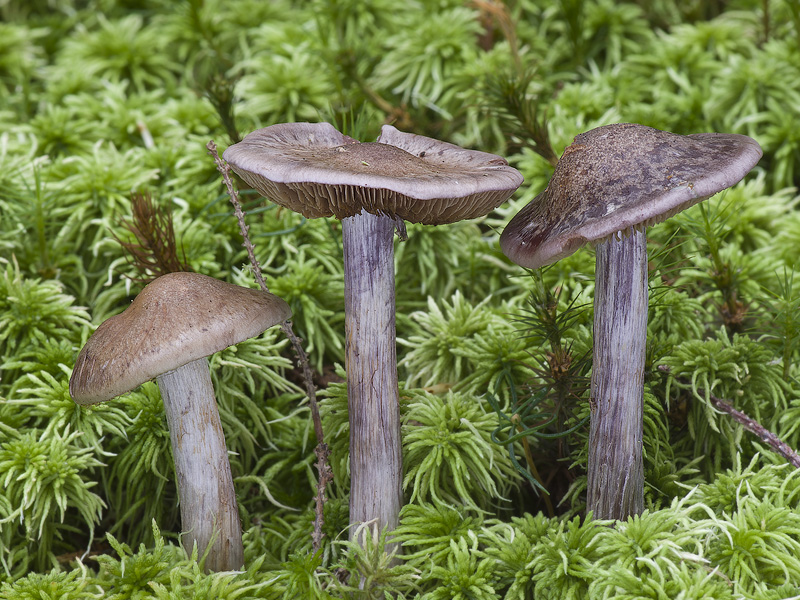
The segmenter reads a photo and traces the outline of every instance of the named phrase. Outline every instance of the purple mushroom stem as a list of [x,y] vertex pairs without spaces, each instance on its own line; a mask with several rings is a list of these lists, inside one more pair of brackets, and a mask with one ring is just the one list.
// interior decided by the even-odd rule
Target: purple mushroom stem
[[395,296],[393,230],[404,232],[403,221],[435,225],[483,216],[505,201],[522,184],[522,176],[500,156],[463,149],[458,146],[384,126],[377,142],[361,143],[342,134],[328,123],[277,124],[248,134],[242,141],[228,148],[223,155],[237,174],[266,197],[309,218],[334,216],[342,221],[344,254],[346,363],[350,430],[350,506],[351,536],[366,529],[357,525],[367,523],[379,530],[396,528],[403,499],[401,436],[395,338]]
[[763,153],[756,141],[743,135],[707,133],[683,136],[635,124],[611,124],[578,135],[560,159],[547,188],[511,220],[501,236],[501,248],[512,261],[529,268],[539,268],[570,255],[587,242],[596,246],[593,367],[589,402],[591,411],[588,471],[587,509],[598,519],[623,519],[642,512],[644,506],[643,423],[643,389],[648,305],[646,227],[655,224],[737,183],[752,169]]

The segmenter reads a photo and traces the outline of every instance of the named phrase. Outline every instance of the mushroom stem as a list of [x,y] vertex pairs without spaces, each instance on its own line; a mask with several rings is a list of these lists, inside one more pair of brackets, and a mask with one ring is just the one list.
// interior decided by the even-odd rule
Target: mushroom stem
[[[395,295],[393,233],[396,225],[394,218],[374,215],[362,210],[361,214],[342,219],[345,289],[345,306],[346,362],[350,432],[350,468],[351,476],[350,525],[374,521],[379,531],[386,526],[390,530],[397,528],[402,500],[402,461],[395,331]],[[350,530],[352,536],[359,527],[353,526]]]
[[594,305],[594,343],[591,385],[591,420],[588,465],[588,484],[587,507],[596,519],[623,519],[643,512],[643,465],[642,450],[643,428],[643,380],[645,361],[648,292],[646,236],[644,231],[635,231],[621,240],[610,239],[597,245]]
[[242,534],[230,465],[207,359],[202,358],[158,376],[157,380],[164,404],[172,445],[180,503],[184,546],[190,553],[195,543],[201,556],[214,537],[205,562],[206,571],[226,571],[240,569],[244,564]]

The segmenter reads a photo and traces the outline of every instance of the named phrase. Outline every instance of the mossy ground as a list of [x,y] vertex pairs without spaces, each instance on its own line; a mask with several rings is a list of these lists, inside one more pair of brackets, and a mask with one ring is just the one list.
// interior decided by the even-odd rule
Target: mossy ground
[[[412,0],[399,9],[390,0],[79,0],[0,1],[0,439],[0,597],[7,598],[457,598],[791,598],[800,594],[800,479],[784,461],[711,406],[708,394],[727,399],[796,448],[800,445],[798,374],[800,294],[792,279],[800,253],[800,10],[794,0],[706,2],[581,0]],[[381,552],[385,538],[368,538],[364,548],[347,542],[347,422],[343,364],[343,287],[340,228],[334,219],[308,220],[244,192],[251,238],[271,290],[289,302],[321,387],[321,409],[335,477],[325,509],[326,538],[319,554],[310,553],[315,481],[313,429],[287,343],[276,330],[215,355],[211,362],[244,523],[247,571],[207,575],[182,549],[171,456],[158,389],[151,383],[114,402],[87,409],[74,405],[66,387],[77,352],[99,322],[121,311],[142,286],[130,253],[131,194],[147,194],[172,217],[180,261],[196,271],[243,285],[253,285],[238,227],[205,144],[213,138],[221,149],[256,127],[297,120],[326,120],[358,139],[374,140],[381,123],[505,156],[527,179],[513,199],[482,220],[439,227],[408,226],[409,241],[397,244],[397,301],[406,502],[395,538],[403,543],[403,558],[394,564]],[[752,135],[765,149],[760,165],[738,186],[648,231],[651,296],[645,402],[646,513],[625,523],[601,523],[583,517],[594,258],[587,248],[538,273],[526,273],[503,257],[496,239],[511,216],[545,187],[559,154],[581,131],[612,122],[636,122],[679,133],[719,131]],[[550,491],[556,516],[548,518],[539,485]]]

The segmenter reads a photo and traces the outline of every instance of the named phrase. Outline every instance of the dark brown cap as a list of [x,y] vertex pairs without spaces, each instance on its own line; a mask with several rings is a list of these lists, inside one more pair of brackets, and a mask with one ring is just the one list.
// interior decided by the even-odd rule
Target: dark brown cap
[[139,385],[164,373],[260,334],[268,328],[291,318],[290,308],[282,299],[272,294],[227,283],[201,274],[181,272],[161,276],[145,287],[124,312],[107,320],[98,327],[79,354],[70,381],[70,393],[75,402],[84,405],[102,402],[131,390]]
[[375,214],[382,214],[416,223],[441,224],[483,216],[504,202],[522,184],[523,176],[502,157],[461,147],[422,136],[402,132],[385,124],[376,143],[362,143],[342,134],[328,123],[292,123],[275,125],[252,132],[241,141],[225,150],[223,157],[246,182],[274,202],[310,218],[332,216],[340,219],[358,214],[363,210]]
[[513,262],[529,268],[538,268],[568,256],[587,242],[599,242],[617,233],[655,224],[737,183],[753,168],[763,154],[756,141],[746,136],[734,134],[703,133],[683,136],[635,124],[613,124],[578,135],[562,156],[546,189],[518,213],[509,223],[500,237],[501,249]]

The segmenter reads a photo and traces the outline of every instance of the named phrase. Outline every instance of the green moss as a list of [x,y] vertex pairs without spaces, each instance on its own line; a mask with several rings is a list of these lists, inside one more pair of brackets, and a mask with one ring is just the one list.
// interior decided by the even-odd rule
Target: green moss
[[[792,283],[800,245],[799,11],[791,0],[718,2],[549,0],[506,3],[416,0],[400,11],[388,0],[275,1],[34,0],[0,4],[0,596],[12,598],[385,598],[764,598],[791,598],[800,584],[798,478],[782,457],[711,407],[710,393],[732,402],[792,446],[800,446],[796,290]],[[384,553],[386,536],[350,544],[348,526],[349,430],[343,363],[345,341],[340,227],[335,220],[306,220],[246,190],[243,197],[250,234],[272,290],[289,302],[322,391],[321,409],[335,477],[328,489],[322,551],[313,556],[314,434],[289,346],[276,330],[215,355],[211,363],[246,533],[247,571],[209,575],[177,545],[180,522],[169,442],[158,390],[150,383],[109,405],[79,409],[68,397],[67,380],[75,355],[97,324],[126,308],[139,286],[128,279],[136,273],[114,236],[123,236],[132,192],[146,192],[173,213],[177,242],[193,270],[251,286],[237,224],[204,144],[213,137],[221,148],[254,128],[278,122],[328,119],[361,140],[373,139],[382,124],[504,155],[527,179],[515,197],[482,220],[439,227],[408,226],[409,241],[397,244],[397,327],[402,396],[405,504],[396,538],[403,551],[393,562]],[[506,261],[496,242],[508,219],[546,187],[555,159],[580,131],[625,120],[683,133],[722,131],[752,135],[765,150],[754,175],[724,194],[648,230],[651,291],[645,409],[646,513],[614,527],[583,518],[590,363],[594,254],[586,248],[533,276]],[[560,517],[544,518],[525,474],[523,437]]]

